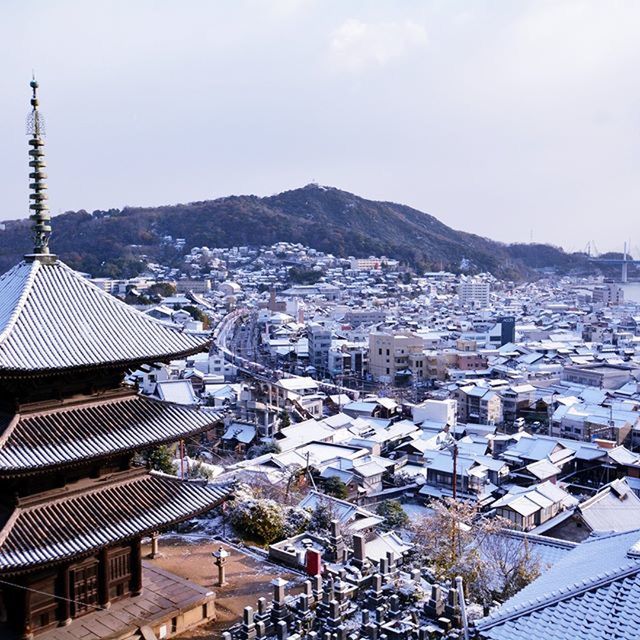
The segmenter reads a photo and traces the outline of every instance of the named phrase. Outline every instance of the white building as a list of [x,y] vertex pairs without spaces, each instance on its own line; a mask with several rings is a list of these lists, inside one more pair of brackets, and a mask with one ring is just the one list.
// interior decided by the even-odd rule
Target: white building
[[459,304],[480,307],[485,307],[489,306],[490,286],[489,282],[476,279],[462,279],[459,284],[458,289]]
[[452,426],[456,426],[457,403],[455,399],[438,400],[430,399],[412,408],[412,418],[414,423],[418,424],[425,421],[435,422]]

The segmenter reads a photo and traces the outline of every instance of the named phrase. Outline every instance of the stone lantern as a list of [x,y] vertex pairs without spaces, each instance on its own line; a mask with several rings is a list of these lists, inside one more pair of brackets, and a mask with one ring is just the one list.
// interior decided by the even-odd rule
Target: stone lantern
[[225,568],[227,559],[231,554],[227,551],[221,546],[220,546],[218,550],[211,553],[214,558],[214,562],[218,569],[218,584],[217,586],[221,587],[226,585],[227,583],[225,579]]

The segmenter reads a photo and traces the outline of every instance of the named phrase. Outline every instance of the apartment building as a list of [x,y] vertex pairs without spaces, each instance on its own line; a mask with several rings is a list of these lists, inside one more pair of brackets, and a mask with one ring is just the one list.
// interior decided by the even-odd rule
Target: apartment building
[[369,337],[369,372],[375,379],[392,381],[397,375],[410,372],[417,378],[423,378],[426,366],[426,359],[423,352],[424,342],[420,336],[410,332],[387,333],[383,332],[372,332]]
[[464,305],[482,307],[488,307],[490,300],[490,286],[489,282],[477,279],[466,278],[459,283],[458,290],[459,304]]

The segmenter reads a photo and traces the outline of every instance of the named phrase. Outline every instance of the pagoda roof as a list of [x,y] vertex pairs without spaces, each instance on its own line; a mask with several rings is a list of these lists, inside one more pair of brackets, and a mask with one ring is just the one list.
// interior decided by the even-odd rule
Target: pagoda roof
[[105,398],[89,398],[42,410],[27,410],[14,415],[0,416],[0,475],[15,475],[40,471],[66,464],[81,463],[180,439],[209,429],[221,418],[221,413],[149,398],[128,390],[110,394]]
[[187,332],[182,327],[157,320],[135,309],[107,293],[57,259],[26,259],[0,277],[0,375],[24,375],[98,366],[126,366],[138,363],[179,358],[205,349],[210,341],[207,335]]
[[230,485],[199,485],[161,474],[149,473],[141,468],[115,474],[107,478],[87,479],[59,490],[53,496],[51,492],[23,500],[9,516],[0,532],[0,571],[8,573],[21,571],[95,552],[100,548],[148,534],[209,510],[228,498],[233,491]]

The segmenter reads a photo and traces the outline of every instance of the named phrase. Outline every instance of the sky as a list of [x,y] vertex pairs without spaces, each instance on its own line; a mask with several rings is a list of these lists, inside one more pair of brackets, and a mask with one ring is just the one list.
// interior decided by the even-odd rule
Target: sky
[[36,72],[46,124],[50,206],[53,213],[187,202],[238,194],[269,195],[315,182],[344,189],[368,198],[400,202],[432,214],[449,226],[506,242],[547,242],[575,252],[592,244],[596,251],[621,250],[625,239],[639,255],[640,175],[640,3],[635,0],[494,0],[123,0],[2,0],[0,10],[0,221],[28,215],[27,140],[25,132],[32,69]]

